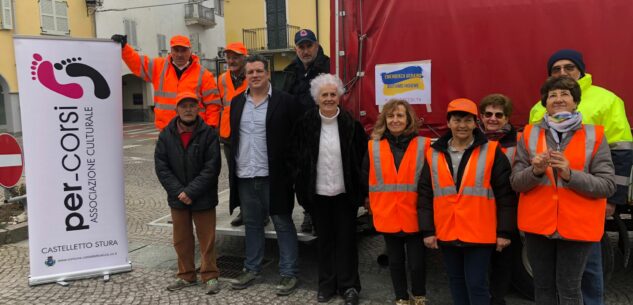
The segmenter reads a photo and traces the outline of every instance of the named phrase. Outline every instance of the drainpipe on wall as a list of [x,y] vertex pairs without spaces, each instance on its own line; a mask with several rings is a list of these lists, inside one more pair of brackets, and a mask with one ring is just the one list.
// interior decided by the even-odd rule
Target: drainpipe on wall
[[315,0],[316,10],[316,35],[318,39],[320,39],[319,30],[319,0]]

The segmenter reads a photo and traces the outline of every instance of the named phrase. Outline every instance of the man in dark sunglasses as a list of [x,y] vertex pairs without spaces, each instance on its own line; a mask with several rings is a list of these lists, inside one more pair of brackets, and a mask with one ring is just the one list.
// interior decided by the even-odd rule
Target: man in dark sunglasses
[[[578,105],[578,110],[581,114],[583,123],[588,124],[603,125],[605,135],[610,146],[612,159],[615,168],[617,191],[613,196],[607,199],[607,205],[606,216],[612,216],[616,210],[616,206],[624,206],[627,202],[628,178],[630,174],[633,157],[633,140],[623,101],[616,95],[610,91],[592,84],[592,76],[585,72],[585,64],[581,53],[575,50],[564,49],[556,52],[551,56],[547,63],[548,75],[555,77],[564,75],[569,76],[578,81],[581,89],[581,101]],[[604,305],[604,289],[601,250],[601,244],[598,242],[593,245],[583,276],[582,283],[583,300],[585,305]],[[529,120],[531,124],[538,123],[543,117],[546,111],[540,100],[531,110]]]

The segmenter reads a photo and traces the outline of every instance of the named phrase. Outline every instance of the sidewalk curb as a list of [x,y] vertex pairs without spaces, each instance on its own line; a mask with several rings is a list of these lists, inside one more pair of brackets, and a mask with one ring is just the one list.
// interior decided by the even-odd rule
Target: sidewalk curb
[[24,222],[17,224],[13,225],[9,225],[5,228],[0,230],[0,245],[18,242],[24,240],[28,238],[28,222]]

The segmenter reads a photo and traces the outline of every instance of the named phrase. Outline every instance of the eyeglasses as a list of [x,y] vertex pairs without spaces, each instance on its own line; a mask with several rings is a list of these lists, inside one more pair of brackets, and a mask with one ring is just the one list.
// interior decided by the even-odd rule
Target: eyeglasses
[[485,118],[490,118],[494,115],[496,119],[501,119],[506,115],[502,112],[485,112],[484,115]]
[[551,70],[552,75],[553,74],[556,73],[560,73],[563,69],[567,72],[569,73],[574,71],[576,70],[576,66],[573,64],[565,64],[567,65],[557,66],[553,66]]

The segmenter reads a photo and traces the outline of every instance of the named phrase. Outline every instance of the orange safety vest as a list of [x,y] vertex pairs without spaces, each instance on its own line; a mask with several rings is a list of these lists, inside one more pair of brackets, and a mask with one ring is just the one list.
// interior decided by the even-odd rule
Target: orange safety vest
[[396,233],[401,232],[412,233],[419,232],[419,226],[417,214],[418,189],[418,182],[424,163],[425,152],[430,148],[430,139],[418,136],[411,140],[397,170],[394,161],[388,140],[384,139],[379,141],[373,140],[368,142],[368,149],[370,169],[369,174],[369,198],[375,229],[380,232],[389,233]]
[[[557,232],[565,239],[595,242],[601,240],[604,229],[606,202],[606,198],[589,198],[565,187],[560,177],[555,181],[552,168],[548,167],[540,183],[528,192],[520,193],[518,209],[518,226],[521,231],[543,235],[551,235]],[[603,126],[583,125],[583,128],[576,131],[563,153],[570,163],[570,169],[580,171],[588,172],[590,165],[604,136]],[[524,141],[529,154],[532,157],[547,150],[545,130],[535,125],[527,125],[524,130]]]
[[427,153],[427,158],[430,162],[431,177],[433,190],[434,221],[438,240],[445,241],[461,241],[470,243],[491,244],[496,243],[496,232],[497,226],[495,198],[490,183],[492,168],[498,143],[493,140],[473,149],[464,171],[459,190],[458,191],[444,154],[432,148]]
[[[500,147],[503,153],[505,154],[509,161],[511,166],[513,165],[516,154],[516,144],[515,146],[507,147]],[[517,136],[517,141],[522,138],[521,137],[522,133],[518,131]]]
[[203,101],[198,112],[208,125],[218,127],[221,104],[219,93],[213,74],[201,65],[199,59],[196,55],[191,55],[192,59],[190,66],[186,69],[179,79],[171,62],[171,56],[150,59],[149,57],[140,55],[128,44],[122,49],[122,57],[132,73],[144,80],[153,84],[154,92],[154,102],[155,126],[161,130],[176,116],[177,95],[181,92],[188,91],[195,93]]
[[236,88],[235,89],[230,75],[231,71],[229,70],[221,75],[219,79],[219,91],[222,101],[222,110],[220,124],[220,137],[226,139],[230,137],[230,104],[233,98],[238,95],[245,91],[247,87],[247,82],[245,79],[242,83],[240,87]]

